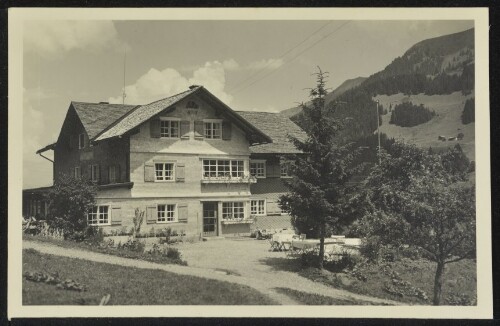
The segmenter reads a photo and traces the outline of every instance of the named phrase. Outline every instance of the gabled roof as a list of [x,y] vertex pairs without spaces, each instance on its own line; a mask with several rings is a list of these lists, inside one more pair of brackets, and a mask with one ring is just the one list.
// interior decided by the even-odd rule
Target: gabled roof
[[250,147],[250,151],[253,153],[265,153],[288,154],[292,154],[301,153],[288,138],[289,135],[297,138],[301,140],[306,140],[307,136],[303,130],[287,117],[279,113],[246,111],[237,111],[237,113],[250,123],[253,125],[258,126],[260,130],[266,134],[272,139],[272,143],[255,145]]
[[213,103],[224,111],[229,117],[233,118],[234,122],[246,132],[250,133],[258,139],[260,143],[269,142],[273,142],[267,135],[246,120],[242,118],[231,109],[202,86],[191,86],[189,90],[145,105],[138,106],[123,116],[117,121],[95,137],[94,141],[99,141],[115,137],[121,136],[157,115],[166,109],[174,105],[186,97],[196,93],[200,96],[208,101]]
[[135,105],[108,104],[106,103],[94,103],[74,102],[71,103],[83,125],[88,135],[89,139],[92,139],[117,120],[133,109]]

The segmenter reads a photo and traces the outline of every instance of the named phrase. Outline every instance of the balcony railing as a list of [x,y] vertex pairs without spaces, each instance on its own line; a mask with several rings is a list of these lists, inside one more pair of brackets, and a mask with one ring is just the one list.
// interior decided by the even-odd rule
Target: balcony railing
[[234,183],[256,183],[257,181],[256,177],[252,176],[245,175],[243,176],[233,176],[229,175],[219,176],[214,176],[206,175],[202,177],[201,183],[227,183],[225,184]]

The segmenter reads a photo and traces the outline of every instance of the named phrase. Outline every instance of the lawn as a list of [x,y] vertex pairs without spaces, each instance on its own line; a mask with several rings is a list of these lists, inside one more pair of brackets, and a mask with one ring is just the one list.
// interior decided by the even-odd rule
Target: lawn
[[[369,264],[358,266],[356,273],[349,272],[343,273],[331,273],[327,271],[320,272],[314,268],[305,268],[298,273],[307,278],[324,283],[337,288],[342,288],[357,293],[412,304],[423,304],[428,305],[432,304],[434,276],[436,264],[424,259],[414,260],[404,258],[394,262],[387,262],[379,264]],[[446,265],[442,293],[442,305],[476,305],[476,263],[472,260],[464,260],[459,262]],[[426,293],[427,299],[420,294]]]
[[305,305],[374,305],[374,303],[359,300],[339,299],[316,294],[308,293],[287,288],[274,288],[278,292],[284,294],[301,303]]
[[105,295],[110,294],[109,305],[262,305],[277,304],[268,297],[249,287],[232,283],[189,276],[179,275],[163,271],[134,268],[43,254],[31,249],[23,250],[23,272],[42,272],[50,274],[57,272],[62,280],[71,279],[85,286],[87,291],[81,292],[59,289],[54,285],[30,281],[23,279],[22,301],[24,305],[97,305]]

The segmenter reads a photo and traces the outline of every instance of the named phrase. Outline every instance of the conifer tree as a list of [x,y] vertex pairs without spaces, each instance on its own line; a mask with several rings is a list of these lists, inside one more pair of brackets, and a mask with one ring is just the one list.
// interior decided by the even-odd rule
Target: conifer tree
[[[323,269],[325,237],[334,232],[339,232],[350,222],[348,216],[345,212],[351,188],[346,184],[356,170],[353,165],[358,152],[352,143],[341,145],[335,141],[339,133],[345,126],[345,121],[333,118],[334,114],[325,114],[326,78],[327,74],[318,67],[316,87],[310,90],[311,105],[301,104],[305,118],[309,120],[310,124],[306,131],[308,137],[304,140],[291,137],[295,147],[305,154],[296,156],[291,168],[292,178],[286,182],[289,192],[280,198],[280,204],[292,217],[292,223],[299,232],[306,234],[308,238],[320,238],[320,245],[317,267]],[[338,105],[333,105],[329,110],[335,110]]]

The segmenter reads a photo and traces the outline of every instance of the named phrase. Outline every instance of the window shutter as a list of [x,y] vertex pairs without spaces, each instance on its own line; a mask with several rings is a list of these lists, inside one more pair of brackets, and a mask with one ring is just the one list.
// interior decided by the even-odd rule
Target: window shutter
[[120,166],[121,165],[117,164],[115,169],[115,173],[116,177],[115,176],[116,182],[116,183],[120,183],[121,181]]
[[185,180],[185,164],[183,163],[177,163],[175,173],[177,183],[178,182],[184,182]]
[[100,183],[100,166],[98,163],[96,166],[96,182],[99,183]]
[[186,121],[182,120],[180,123],[180,131],[181,139],[189,139],[190,123],[190,121]]
[[111,207],[111,225],[121,225],[122,223],[122,211],[121,207]]
[[270,177],[271,178],[276,177],[280,177],[280,165],[275,162],[266,165],[266,177]]
[[279,208],[277,200],[271,199],[267,199],[266,202],[266,209],[267,215],[276,215],[281,214],[281,209]]
[[178,221],[181,222],[187,223],[188,219],[188,209],[187,204],[178,204]]
[[148,206],[146,209],[146,223],[149,224],[156,223],[157,221],[157,207],[156,205],[154,206]]
[[92,180],[92,164],[89,164],[87,169],[88,173],[87,178],[91,180]]
[[201,120],[197,121],[194,121],[194,129],[195,139],[200,140],[202,140],[204,137],[204,122]]
[[155,118],[151,120],[150,121],[150,136],[153,138],[160,138],[160,120],[159,118]]
[[229,140],[231,139],[232,127],[231,122],[229,121],[223,121],[222,124],[222,139],[225,140]]
[[70,135],[68,141],[68,146],[69,150],[73,150],[75,147],[75,139],[74,135]]
[[155,168],[154,164],[150,163],[145,163],[144,168],[144,181],[147,182],[154,182],[155,180]]

